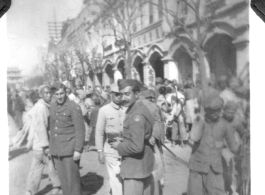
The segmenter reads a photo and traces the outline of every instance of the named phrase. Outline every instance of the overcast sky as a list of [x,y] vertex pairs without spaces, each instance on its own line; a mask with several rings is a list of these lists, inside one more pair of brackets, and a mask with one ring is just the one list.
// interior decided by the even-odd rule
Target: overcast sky
[[12,0],[12,5],[6,16],[7,20],[8,56],[8,66],[15,66],[20,68],[24,72],[22,73],[27,75],[35,64],[39,63],[38,52],[40,47],[47,47],[49,39],[48,27],[47,22],[51,22],[54,21],[54,9],[56,14],[56,20],[60,22],[64,21],[68,18],[70,19],[76,17],[81,10],[83,0]]

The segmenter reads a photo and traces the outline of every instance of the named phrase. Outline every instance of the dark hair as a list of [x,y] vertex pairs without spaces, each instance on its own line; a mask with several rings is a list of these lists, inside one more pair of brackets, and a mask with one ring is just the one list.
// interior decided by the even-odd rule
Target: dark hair
[[167,91],[165,86],[161,86],[159,89],[159,93],[163,95],[167,95],[166,94]]
[[139,85],[136,85],[132,87],[132,90],[134,93],[142,91],[141,90],[141,89]]
[[172,88],[170,87],[166,87],[166,93],[172,93]]

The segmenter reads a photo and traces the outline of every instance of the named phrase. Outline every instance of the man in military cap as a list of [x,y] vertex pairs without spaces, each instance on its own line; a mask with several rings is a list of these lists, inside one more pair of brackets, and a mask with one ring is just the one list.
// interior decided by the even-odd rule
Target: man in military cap
[[74,102],[69,100],[66,95],[66,87],[61,83],[56,83],[51,87],[54,89],[55,93],[56,102],[52,103],[50,107],[50,153],[55,163],[56,170],[58,171],[59,178],[61,183],[61,187],[64,195],[80,195],[81,193],[80,177],[79,168],[79,163],[84,143],[85,133],[84,121],[80,107]]
[[151,194],[150,183],[151,174],[154,169],[154,164],[155,160],[153,152],[153,146],[149,143],[152,133],[152,129],[154,122],[152,115],[147,107],[141,101],[137,101],[139,97],[140,88],[135,80],[131,79],[127,79],[120,82],[119,87],[120,91],[123,95],[124,106],[128,108],[126,112],[126,117],[124,121],[123,128],[123,142],[112,142],[111,145],[113,148],[117,150],[119,155],[122,156],[121,169],[121,175],[124,180],[124,195],[134,195]]
[[[96,148],[98,151],[98,159],[101,164],[106,164],[110,180],[109,178],[112,194],[115,195],[122,195],[122,180],[120,176],[120,171],[121,157],[116,150],[112,149],[110,145],[111,142],[117,139],[122,139],[123,125],[124,120],[125,116],[125,108],[121,107],[122,99],[122,95],[119,91],[118,84],[114,83],[110,86],[111,94],[111,99],[112,99],[111,103],[105,105],[99,109],[96,127]],[[106,140],[105,138],[104,134],[106,136]]]
[[190,171],[189,175],[187,195],[199,195],[212,194],[225,195],[223,175],[222,154],[223,144],[225,139],[230,150],[235,153],[239,150],[239,144],[235,141],[234,131],[227,121],[220,117],[223,101],[220,97],[216,96],[208,96],[203,100],[204,102],[205,117],[198,117],[194,123],[191,131],[190,138],[194,143],[190,159],[189,166]]

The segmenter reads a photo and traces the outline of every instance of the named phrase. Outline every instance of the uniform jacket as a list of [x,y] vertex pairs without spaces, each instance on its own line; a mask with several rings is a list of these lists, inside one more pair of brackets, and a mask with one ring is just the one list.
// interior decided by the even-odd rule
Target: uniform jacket
[[84,121],[81,110],[79,105],[72,101],[67,98],[64,104],[60,106],[56,102],[51,104],[50,109],[50,137],[51,135],[50,142],[50,151],[51,155],[60,156],[64,156],[73,155],[73,151],[82,152],[85,136],[85,130]]
[[[120,136],[118,137],[122,137],[123,128],[123,124],[125,117],[125,108],[123,108],[112,102],[100,108],[99,111],[96,126],[95,138],[96,142],[96,148],[99,150],[103,150],[104,147],[104,153],[106,156],[110,156],[120,158],[120,156],[116,150],[110,147],[110,146],[108,142],[108,138],[110,134],[115,134]],[[106,141],[104,144],[105,133],[106,135]]]
[[223,173],[222,156],[222,151],[224,144],[224,140],[226,141],[229,148],[232,152],[236,152],[238,150],[239,146],[235,139],[234,130],[232,126],[226,121],[221,117],[217,122],[213,123],[203,119],[194,122],[191,132],[191,138],[194,142],[193,149],[192,147],[192,152],[189,164],[189,168],[194,171],[208,173],[211,167],[216,173]]
[[139,179],[148,177],[154,169],[154,161],[155,161],[153,152],[152,147],[149,143],[149,140],[152,134],[152,129],[154,122],[152,115],[149,110],[141,101],[137,101],[133,106],[128,108],[126,117],[124,121],[123,132],[123,142],[120,143],[117,148],[118,152],[122,157],[121,168],[121,176],[124,178],[134,178]]
[[162,121],[162,117],[160,111],[161,113],[159,106],[147,100],[141,100],[146,107],[148,108],[154,119],[154,123],[152,132],[152,136],[157,139],[161,141],[164,139],[164,130]]

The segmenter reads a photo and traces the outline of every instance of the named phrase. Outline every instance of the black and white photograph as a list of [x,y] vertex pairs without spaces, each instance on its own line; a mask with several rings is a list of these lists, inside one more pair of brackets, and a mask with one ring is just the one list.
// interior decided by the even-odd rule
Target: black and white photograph
[[[5,19],[6,39],[4,71],[6,82],[3,87],[7,92],[7,113],[4,109],[8,126],[4,128],[8,135],[8,195],[15,195],[248,195],[252,194],[252,136],[253,132],[252,119],[252,84],[250,66],[258,68],[264,64],[264,60],[255,62],[250,56],[251,40],[255,35],[261,44],[265,42],[263,37],[259,39],[251,29],[250,14],[258,20],[261,30],[265,24],[260,14],[250,0],[12,0],[1,8],[0,20]],[[262,75],[259,79],[259,91],[263,82]],[[260,58],[264,50],[257,48]],[[254,30],[262,36],[261,32],[257,26]],[[263,125],[254,131],[262,131]]]

